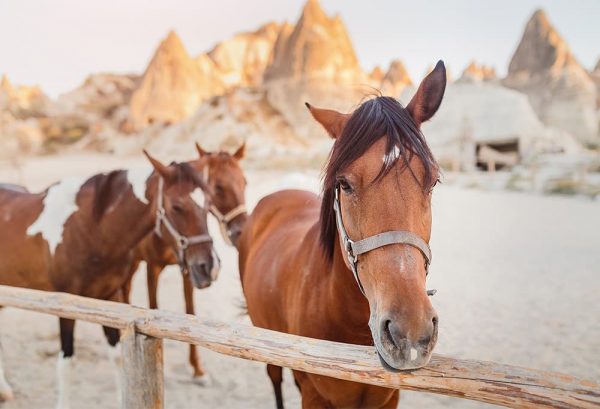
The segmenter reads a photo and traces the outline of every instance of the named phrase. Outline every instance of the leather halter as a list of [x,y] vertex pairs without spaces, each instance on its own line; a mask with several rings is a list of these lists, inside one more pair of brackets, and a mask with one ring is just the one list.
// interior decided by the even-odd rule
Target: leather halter
[[221,233],[225,241],[228,245],[232,246],[234,245],[231,239],[231,233],[229,227],[229,223],[237,217],[248,212],[245,204],[241,204],[236,207],[228,212],[224,215],[219,211],[215,205],[211,205],[210,210],[211,214],[218,220],[220,228]]
[[164,181],[160,175],[158,181],[156,221],[154,231],[158,237],[162,237],[161,226],[163,224],[175,241],[177,260],[182,272],[186,274],[188,273],[188,269],[186,265],[185,252],[190,246],[203,243],[211,243],[213,238],[208,234],[202,234],[188,237],[179,233],[178,231],[168,218],[163,205],[163,197]]
[[[247,209],[244,203],[237,206],[228,212],[224,216],[213,203],[208,210],[216,218],[219,223],[220,230],[223,238],[226,243],[231,246],[235,246],[234,245],[231,239],[231,232],[229,228],[229,223],[239,216],[243,214],[247,213]],[[210,176],[209,175],[209,167],[207,164],[202,171],[202,177],[205,183],[208,185]]]
[[[425,262],[426,275],[428,275],[428,269],[431,262],[432,256],[429,245],[420,237],[414,233],[407,231],[388,231],[371,236],[354,242],[349,236],[343,222],[339,196],[339,184],[334,187],[334,209],[337,228],[342,240],[345,253],[355,279],[362,294],[366,296],[365,292],[358,273],[358,256],[379,248],[392,244],[405,244],[417,248],[423,254]],[[428,290],[427,295],[431,296],[435,294],[437,290]]]

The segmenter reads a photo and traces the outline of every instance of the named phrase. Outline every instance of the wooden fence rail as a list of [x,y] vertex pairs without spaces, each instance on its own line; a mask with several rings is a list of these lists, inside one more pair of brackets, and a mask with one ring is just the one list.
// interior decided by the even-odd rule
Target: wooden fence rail
[[[490,362],[454,359],[435,354],[426,368],[410,372],[392,373],[383,369],[372,347],[351,345],[291,335],[245,325],[208,321],[193,316],[158,310],[149,310],[133,306],[71,295],[0,286],[0,305],[35,311],[60,317],[80,320],[125,330],[123,334],[124,364],[125,369],[124,406],[132,408],[162,408],[162,339],[169,339],[198,345],[226,355],[273,364],[294,369],[336,378],[391,388],[434,393],[511,407],[600,408],[600,388],[597,383],[558,373],[529,369]],[[128,391],[136,391],[137,396],[128,395]]]

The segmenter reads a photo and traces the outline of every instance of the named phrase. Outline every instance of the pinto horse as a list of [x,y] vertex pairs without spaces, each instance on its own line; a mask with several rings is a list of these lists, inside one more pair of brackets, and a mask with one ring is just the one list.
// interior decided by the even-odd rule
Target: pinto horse
[[[422,367],[428,363],[437,338],[438,319],[425,290],[426,275],[431,257],[428,245],[431,229],[431,192],[438,179],[438,167],[420,130],[420,124],[432,117],[441,104],[446,84],[445,68],[441,60],[422,83],[406,109],[392,97],[378,97],[364,102],[350,115],[307,106],[314,117],[335,140],[325,172],[322,201],[312,193],[296,190],[281,191],[263,198],[248,219],[239,242],[240,273],[250,319],[259,327],[315,338],[355,344],[374,345],[384,367],[391,370],[404,370]],[[376,408],[397,407],[399,391],[294,371],[294,378],[300,390],[303,408],[363,407]],[[281,391],[282,369],[268,364],[267,371],[273,384],[278,409],[284,407]]]
[[[207,224],[209,189],[193,166],[185,163],[166,166],[147,154],[152,167],[142,172],[118,171],[96,175],[87,180],[65,179],[41,193],[34,194],[7,189],[0,190],[0,284],[51,291],[60,291],[104,300],[123,301],[122,287],[129,277],[135,247],[154,227],[176,252],[179,263],[190,271],[191,281],[197,286],[215,279],[218,272]],[[61,351],[58,363],[59,407],[69,407],[69,372],[74,351],[73,338],[75,320],[60,318]],[[109,344],[114,347],[119,342],[119,330],[104,327],[104,331]]]
[[[201,175],[203,180],[209,187],[213,193],[210,211],[218,220],[224,240],[229,244],[235,246],[238,240],[247,216],[246,211],[244,190],[247,183],[239,163],[244,157],[245,143],[232,155],[224,151],[214,152],[207,152],[196,143],[199,159],[189,162]],[[153,232],[146,236],[137,247],[135,260],[132,265],[131,278],[137,270],[141,261],[146,261],[147,269],[147,280],[149,300],[149,308],[158,309],[157,295],[158,281],[161,273],[166,266],[177,264],[177,258],[170,245]],[[193,287],[188,274],[182,269],[184,294],[186,313],[194,315]],[[195,345],[190,345],[189,360],[193,370],[193,376],[202,384],[205,380],[205,372],[202,367]],[[128,297],[131,285],[130,279],[124,288],[124,292]],[[200,288],[208,286],[211,282],[205,282]]]

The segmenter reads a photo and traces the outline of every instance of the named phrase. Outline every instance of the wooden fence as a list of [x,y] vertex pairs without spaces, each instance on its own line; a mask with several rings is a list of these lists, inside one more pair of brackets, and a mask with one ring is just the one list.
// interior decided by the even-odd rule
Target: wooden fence
[[511,407],[600,408],[600,388],[597,383],[558,373],[529,369],[489,362],[455,359],[435,354],[426,368],[410,372],[392,373],[383,369],[372,347],[344,344],[296,336],[248,326],[203,320],[193,316],[143,308],[71,295],[0,286],[0,305],[35,311],[60,317],[81,320],[121,329],[124,367],[123,403],[125,408],[163,408],[162,339],[169,339],[198,345],[223,354],[336,378],[391,388],[434,393]]

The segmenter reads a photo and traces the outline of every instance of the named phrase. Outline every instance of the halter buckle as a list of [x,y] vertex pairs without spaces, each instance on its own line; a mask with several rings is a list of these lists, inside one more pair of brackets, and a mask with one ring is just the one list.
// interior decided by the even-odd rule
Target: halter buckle
[[189,240],[188,238],[184,236],[181,236],[177,238],[177,240],[178,246],[183,250],[187,249],[189,246]]

